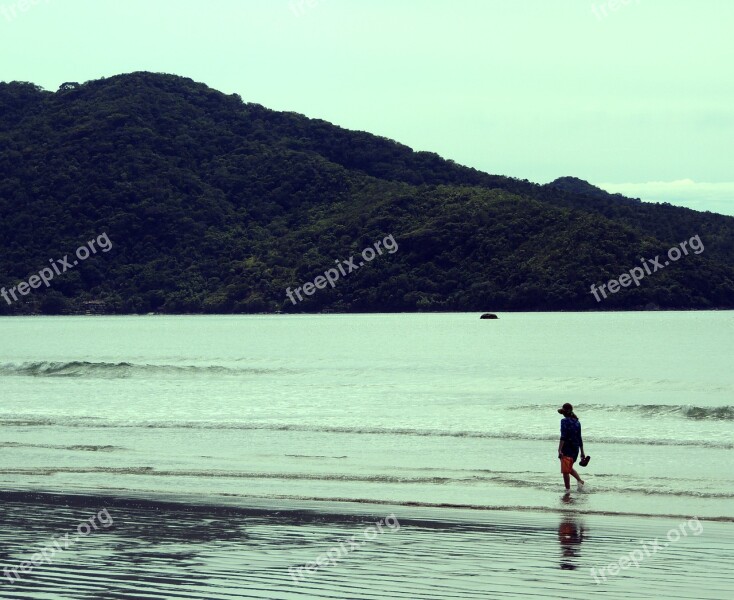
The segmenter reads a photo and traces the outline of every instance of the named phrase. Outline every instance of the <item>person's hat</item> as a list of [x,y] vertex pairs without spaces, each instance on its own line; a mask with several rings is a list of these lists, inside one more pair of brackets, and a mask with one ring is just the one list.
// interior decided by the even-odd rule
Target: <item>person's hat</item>
[[572,413],[573,411],[573,406],[569,403],[565,403],[562,408],[558,409],[558,413],[563,415]]

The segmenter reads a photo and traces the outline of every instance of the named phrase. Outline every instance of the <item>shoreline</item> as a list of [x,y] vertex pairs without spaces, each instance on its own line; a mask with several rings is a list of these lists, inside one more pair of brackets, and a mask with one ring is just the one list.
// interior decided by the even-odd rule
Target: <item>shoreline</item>
[[396,312],[392,311],[380,312],[369,311],[359,312],[333,312],[329,311],[311,312],[223,313],[78,313],[56,314],[31,313],[19,314],[0,314],[0,318],[35,317],[63,318],[76,317],[232,317],[264,316],[268,317],[319,316],[352,316],[373,315],[377,316],[394,315],[479,315],[489,312],[499,315],[506,314],[579,314],[662,313],[697,313],[720,312],[734,312],[734,307],[696,308],[644,308],[596,310],[592,309],[581,310],[575,309],[541,310],[491,310],[439,311],[414,311]]
[[70,508],[93,508],[101,506],[150,510],[189,510],[247,516],[267,516],[273,514],[316,515],[315,520],[327,517],[350,519],[358,519],[387,511],[393,512],[400,511],[408,519],[439,519],[439,514],[444,512],[448,521],[491,522],[496,514],[523,515],[525,519],[531,515],[550,518],[562,516],[672,520],[696,518],[701,521],[713,523],[734,523],[734,516],[701,516],[694,513],[678,514],[608,511],[570,507],[545,507],[531,506],[479,505],[436,502],[395,501],[361,498],[311,498],[283,495],[255,496],[235,496],[231,494],[218,494],[205,498],[197,494],[188,496],[162,492],[121,494],[122,490],[106,493],[99,491],[87,493],[63,493],[52,491],[20,490],[0,490],[0,501],[5,502],[34,504]]

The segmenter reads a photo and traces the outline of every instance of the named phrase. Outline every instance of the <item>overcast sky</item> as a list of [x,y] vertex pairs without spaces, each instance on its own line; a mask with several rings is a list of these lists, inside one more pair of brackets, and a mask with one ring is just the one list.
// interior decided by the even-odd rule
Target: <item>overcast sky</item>
[[428,150],[484,171],[544,182],[569,174],[645,200],[666,201],[734,215],[734,34],[734,0],[0,0],[0,81],[31,81],[53,91],[64,81],[81,81],[141,70],[179,74],[274,109],[295,111],[346,127],[390,137],[419,150]]

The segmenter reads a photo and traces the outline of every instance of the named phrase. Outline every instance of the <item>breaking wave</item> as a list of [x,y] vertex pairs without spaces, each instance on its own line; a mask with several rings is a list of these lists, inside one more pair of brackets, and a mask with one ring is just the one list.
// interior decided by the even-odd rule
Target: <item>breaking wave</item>
[[293,371],[284,369],[246,368],[227,367],[218,365],[197,366],[190,365],[137,364],[126,362],[113,363],[109,362],[90,362],[82,361],[56,362],[42,361],[40,362],[8,363],[0,363],[0,376],[95,378],[114,379],[123,378],[161,376],[176,377],[227,376],[258,375],[274,373],[285,373]]
[[[704,407],[689,405],[646,404],[634,405],[623,405],[579,404],[578,409],[579,418],[583,420],[584,411],[631,412],[643,416],[653,417],[658,416],[676,416],[689,419],[702,420],[708,419],[717,420],[734,420],[734,406],[728,405],[709,407]],[[514,409],[537,410],[548,410],[548,405],[525,405]]]
[[[218,421],[113,421],[100,418],[50,417],[29,416],[21,416],[0,418],[0,426],[42,427],[47,426],[109,428],[220,430],[241,430],[246,431],[257,430],[362,435],[412,436],[421,437],[495,439],[541,441],[557,441],[558,435],[552,435],[518,432],[403,428],[327,426],[285,423],[270,423]],[[643,438],[635,437],[585,436],[585,442],[654,446],[688,446],[721,449],[734,449],[734,443],[701,439]]]

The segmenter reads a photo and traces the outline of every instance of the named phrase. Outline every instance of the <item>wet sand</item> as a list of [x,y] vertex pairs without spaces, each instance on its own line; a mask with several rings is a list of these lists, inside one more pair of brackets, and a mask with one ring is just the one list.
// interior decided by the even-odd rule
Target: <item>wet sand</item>
[[[200,598],[223,599],[357,598],[362,599],[397,598],[586,598],[600,592],[606,598],[729,598],[734,588],[732,523],[700,520],[700,535],[689,534],[672,543],[665,536],[686,521],[680,518],[589,515],[576,512],[571,497],[565,510],[554,513],[436,509],[418,507],[312,503],[268,500],[259,506],[203,506],[166,501],[20,492],[2,492],[0,567],[15,567],[68,532],[76,537],[79,524],[106,508],[114,521],[109,527],[99,527],[52,557],[54,561],[36,566],[19,581],[0,580],[0,597],[11,599],[79,598],[83,599]],[[614,575],[594,578],[590,568],[607,567],[656,538],[667,546]],[[327,564],[296,582],[291,575],[296,568],[315,562],[330,551],[337,564]],[[366,529],[381,521],[381,531]]]

